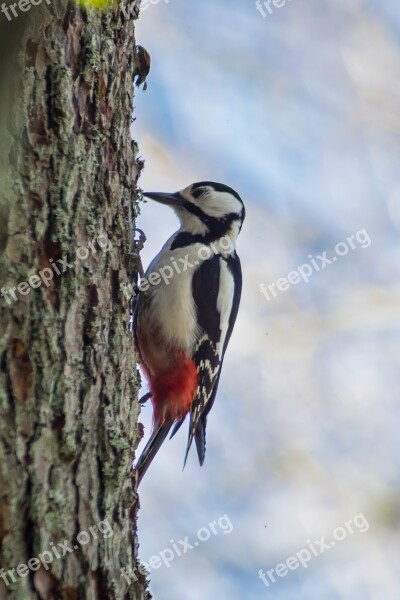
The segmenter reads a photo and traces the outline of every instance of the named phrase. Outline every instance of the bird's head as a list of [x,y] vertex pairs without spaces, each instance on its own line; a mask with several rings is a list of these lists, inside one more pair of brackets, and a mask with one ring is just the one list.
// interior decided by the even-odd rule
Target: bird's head
[[193,184],[176,193],[155,193],[151,192],[143,194],[147,197],[169,206],[174,209],[181,223],[181,230],[193,234],[216,238],[228,235],[235,240],[240,231],[245,215],[244,204],[238,193],[231,188],[223,184],[205,181]]

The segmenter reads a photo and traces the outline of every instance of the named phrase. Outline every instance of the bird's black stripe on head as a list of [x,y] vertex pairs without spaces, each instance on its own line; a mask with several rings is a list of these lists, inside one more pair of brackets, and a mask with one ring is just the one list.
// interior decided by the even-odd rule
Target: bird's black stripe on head
[[184,200],[183,203],[183,208],[197,217],[206,225],[208,232],[203,235],[200,233],[195,234],[184,231],[178,234],[171,245],[171,250],[175,250],[177,248],[183,248],[197,242],[204,244],[210,244],[227,234],[230,229],[233,222],[240,219],[236,213],[231,213],[222,219],[217,219],[206,214],[197,206],[191,202]]
[[[226,220],[230,218],[229,225],[236,219],[241,221],[243,223],[245,216],[245,210],[243,201],[240,196],[235,190],[228,186],[224,184],[212,182],[204,181],[202,182],[198,182],[192,185],[192,191],[202,187],[210,187],[216,191],[224,193],[228,193],[235,197],[242,205],[242,209],[240,217],[232,213],[226,216]],[[197,208],[199,212],[190,209],[185,201],[185,208],[197,216],[211,229],[209,224],[206,219],[213,219],[205,215],[203,211],[198,206],[188,203],[195,209]]]
[[242,206],[242,212],[240,218],[242,224],[245,218],[246,214],[244,206],[243,201],[239,195],[234,189],[223,183],[216,183],[213,181],[200,181],[192,185],[192,191],[204,187],[210,187],[217,192],[223,192],[227,194],[230,194],[239,201]]
[[206,215],[199,207],[188,201],[183,201],[183,207],[189,212],[190,212],[196,216],[207,226],[208,230],[207,234],[193,234],[189,232],[183,232],[178,234],[175,238],[171,246],[171,250],[178,248],[184,247],[197,242],[204,244],[209,244],[219,239],[227,234],[234,220],[239,220],[237,213],[231,213],[225,216],[224,219],[219,219]]
[[224,184],[206,181],[198,182],[192,185],[192,190],[202,187],[210,187],[219,192],[228,193],[232,195],[242,203],[243,202],[239,194],[234,190],[230,187]]
[[193,234],[189,232],[182,232],[177,235],[171,246],[171,250],[184,247],[194,243],[210,244],[224,236],[228,233],[234,221],[238,221],[242,223],[245,217],[245,208],[242,200],[237,192],[224,184],[206,181],[198,182],[192,185],[192,191],[203,187],[210,187],[216,191],[230,194],[236,198],[242,205],[242,209],[240,215],[232,212],[228,214],[223,218],[218,218],[207,215],[198,205],[186,200],[181,196],[182,206],[184,209],[200,219],[206,226],[208,230],[206,234]]
[[189,212],[196,216],[208,227],[209,231],[214,233],[219,236],[223,236],[227,232],[231,225],[233,221],[239,219],[239,216],[235,213],[230,213],[221,218],[212,217],[206,214],[200,207],[196,205],[191,202],[184,200],[183,203],[183,207]]

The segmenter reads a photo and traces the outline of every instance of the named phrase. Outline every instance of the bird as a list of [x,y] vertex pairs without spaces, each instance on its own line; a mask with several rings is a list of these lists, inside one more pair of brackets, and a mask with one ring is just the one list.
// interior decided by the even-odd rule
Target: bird
[[136,59],[137,57],[136,69],[134,73],[134,77],[137,76],[135,83],[138,88],[143,83],[143,91],[146,91],[148,86],[147,85],[146,79],[150,71],[151,61],[151,57],[148,51],[141,45],[136,45]]
[[153,408],[153,426],[151,435],[136,465],[138,485],[172,428],[171,439],[189,414],[190,419],[184,466],[194,438],[200,467],[204,463],[206,447],[206,431],[207,419],[216,397],[224,356],[237,317],[242,287],[241,263],[236,252],[236,242],[245,217],[245,207],[240,195],[229,186],[217,182],[202,181],[190,185],[176,193],[144,192],[145,197],[172,208],[179,219],[180,227],[166,242],[159,253],[151,262],[140,285],[132,323],[139,365],[151,389],[145,398],[150,397]]

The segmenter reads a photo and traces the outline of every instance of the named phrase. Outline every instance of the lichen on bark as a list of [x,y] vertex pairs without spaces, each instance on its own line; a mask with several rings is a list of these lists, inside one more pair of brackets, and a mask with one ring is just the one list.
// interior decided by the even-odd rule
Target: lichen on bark
[[[128,330],[129,304],[122,291],[136,271],[130,260],[130,214],[137,212],[137,182],[141,166],[130,132],[134,78],[136,66],[134,18],[126,19],[119,6],[107,12],[84,11],[74,4],[55,3],[34,7],[18,28],[11,65],[2,71],[13,91],[12,102],[2,103],[2,148],[0,183],[0,285],[8,294],[0,299],[0,567],[8,571],[48,550],[54,553],[49,569],[30,570],[8,586],[0,578],[0,599],[124,600],[149,598],[144,578],[139,575],[137,583],[128,585],[121,575],[120,567],[135,568],[137,557],[136,517],[137,498],[131,465],[139,439],[136,363],[132,336]],[[66,540],[73,551],[58,559],[53,548]],[[18,285],[32,280],[39,271],[47,274],[49,280],[27,287]],[[91,541],[81,544],[77,535],[86,531]],[[100,521],[106,534],[99,532]]]

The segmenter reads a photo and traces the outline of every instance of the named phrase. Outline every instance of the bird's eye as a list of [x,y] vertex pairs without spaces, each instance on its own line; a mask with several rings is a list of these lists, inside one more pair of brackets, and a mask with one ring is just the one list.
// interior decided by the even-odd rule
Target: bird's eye
[[205,192],[205,189],[203,188],[196,188],[192,193],[192,197],[196,198],[196,199],[201,197]]

